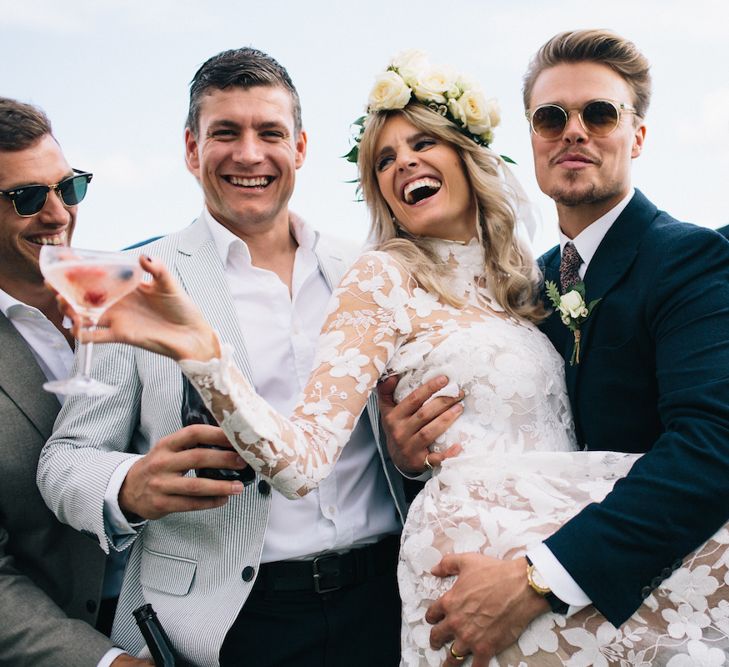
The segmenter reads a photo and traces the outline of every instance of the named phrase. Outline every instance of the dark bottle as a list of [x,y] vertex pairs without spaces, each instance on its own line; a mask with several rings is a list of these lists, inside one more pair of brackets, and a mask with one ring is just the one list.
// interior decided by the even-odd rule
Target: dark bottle
[[175,655],[172,649],[171,643],[156,615],[151,604],[146,604],[133,611],[133,615],[150,651],[153,660],[156,667],[174,667],[177,665]]
[[[218,426],[217,422],[212,414],[208,410],[199,394],[187,377],[183,375],[183,395],[181,411],[181,417],[183,426],[195,424],[202,424]],[[241,481],[246,487],[255,481],[255,472],[250,466],[241,470],[204,468],[196,470],[195,474],[199,477],[225,481]],[[198,447],[220,449],[216,446],[199,443]]]

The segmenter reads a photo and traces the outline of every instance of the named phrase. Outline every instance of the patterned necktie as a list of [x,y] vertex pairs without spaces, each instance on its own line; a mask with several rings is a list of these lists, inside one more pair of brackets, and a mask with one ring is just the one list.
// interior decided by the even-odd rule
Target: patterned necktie
[[583,261],[574,245],[570,242],[566,242],[563,250],[560,267],[560,282],[561,290],[563,294],[571,290],[576,283],[580,282],[578,270]]

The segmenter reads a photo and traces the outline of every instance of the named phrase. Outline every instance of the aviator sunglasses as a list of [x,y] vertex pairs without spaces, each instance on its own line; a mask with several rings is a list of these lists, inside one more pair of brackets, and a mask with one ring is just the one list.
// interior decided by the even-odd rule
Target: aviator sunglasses
[[74,175],[52,185],[29,185],[6,191],[0,191],[0,196],[11,200],[18,216],[29,217],[38,213],[45,205],[49,192],[54,189],[66,207],[79,204],[85,197],[88,184],[92,180],[93,174],[74,169]]
[[576,111],[581,125],[588,134],[599,137],[605,137],[609,135],[618,127],[622,113],[638,113],[635,108],[627,104],[617,103],[607,100],[593,100],[585,104],[581,109],[567,110],[556,104],[544,104],[526,112],[526,117],[529,122],[533,132],[544,139],[556,139],[561,137],[567,125],[570,113]]

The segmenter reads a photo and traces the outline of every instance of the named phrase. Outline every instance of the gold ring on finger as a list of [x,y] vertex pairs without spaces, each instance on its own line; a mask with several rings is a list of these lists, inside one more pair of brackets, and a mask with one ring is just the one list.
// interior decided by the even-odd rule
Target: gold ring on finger
[[449,645],[449,652],[452,658],[459,662],[464,661],[468,654],[459,654],[454,650],[455,640]]
[[425,469],[433,471],[432,470],[434,469],[432,464],[430,463],[429,458],[429,453],[425,455],[424,463]]

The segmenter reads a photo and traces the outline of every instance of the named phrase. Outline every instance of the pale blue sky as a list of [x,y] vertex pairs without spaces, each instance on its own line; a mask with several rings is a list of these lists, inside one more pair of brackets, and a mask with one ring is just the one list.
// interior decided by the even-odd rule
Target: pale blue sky
[[634,167],[634,183],[659,205],[679,218],[714,228],[729,221],[729,4],[723,0],[610,1],[451,0],[447,2],[382,0],[325,2],[157,0],[75,0],[66,4],[51,0],[0,1],[0,94],[33,102],[46,109],[70,163],[96,174],[80,213],[75,245],[113,250],[151,235],[167,233],[188,224],[201,211],[200,189],[184,167],[182,135],[189,79],[205,58],[226,48],[251,45],[269,52],[287,67],[302,97],[304,123],[309,135],[309,152],[291,206],[321,230],[362,241],[367,233],[367,216],[363,204],[354,202],[354,186],[344,182],[354,176],[354,168],[338,158],[349,149],[348,124],[361,113],[374,78],[395,51],[414,47],[429,51],[433,62],[447,63],[479,80],[488,95],[499,98],[503,117],[493,147],[518,161],[517,173],[542,213],[542,229],[535,242],[537,252],[546,249],[556,238],[553,206],[538,190],[533,179],[528,131],[520,102],[521,77],[532,54],[546,39],[564,28],[608,27],[635,41],[653,65],[654,97],[647,119],[647,146]]

